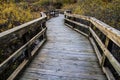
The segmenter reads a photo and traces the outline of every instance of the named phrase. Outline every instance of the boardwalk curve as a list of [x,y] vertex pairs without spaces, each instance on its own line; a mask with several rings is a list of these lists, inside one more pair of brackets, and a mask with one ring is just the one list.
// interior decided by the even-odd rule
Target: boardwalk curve
[[98,63],[98,60],[92,46],[87,38],[80,34],[74,31],[68,27],[64,25],[64,16],[62,15],[58,16],[60,17],[53,18],[46,22],[48,23],[46,24],[48,29],[47,32],[48,40],[47,42],[32,61],[30,64],[23,73],[21,77],[20,76],[20,80],[106,80],[105,76],[102,71]]

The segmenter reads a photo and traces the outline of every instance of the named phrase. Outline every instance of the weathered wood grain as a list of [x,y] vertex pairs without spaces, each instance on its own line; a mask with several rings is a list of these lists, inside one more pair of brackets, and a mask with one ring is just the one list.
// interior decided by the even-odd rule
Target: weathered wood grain
[[120,31],[116,29],[115,29],[110,26],[106,24],[101,21],[100,21],[95,18],[91,17],[90,20],[100,31],[101,29],[101,33],[102,32],[110,39],[115,43],[116,43],[116,46],[117,44],[120,48]]
[[[28,71],[25,72],[29,74],[29,75],[24,74],[27,76],[31,75],[29,76],[34,77],[39,77],[40,78],[39,74],[40,76],[40,74],[53,75],[67,77],[74,77],[78,78],[78,80],[82,79],[82,78],[86,79],[90,79],[95,80],[93,79],[102,80],[106,80],[104,76],[103,78],[103,75],[95,74],[95,75],[91,73],[92,74],[86,73],[80,73],[82,72],[78,73],[77,72],[75,73],[71,72],[57,71],[50,70],[40,69],[32,68],[28,68]],[[46,75],[46,77],[47,77],[47,76]]]
[[63,15],[60,15],[60,17],[53,18],[47,22],[48,31],[47,32],[48,39],[46,44],[44,45],[42,50],[39,51],[39,53],[24,72],[21,76],[20,80],[58,80],[106,80],[106,78],[102,71],[102,70],[99,65],[94,51],[88,39],[82,35],[74,31],[70,28],[64,25],[63,19],[64,19]]

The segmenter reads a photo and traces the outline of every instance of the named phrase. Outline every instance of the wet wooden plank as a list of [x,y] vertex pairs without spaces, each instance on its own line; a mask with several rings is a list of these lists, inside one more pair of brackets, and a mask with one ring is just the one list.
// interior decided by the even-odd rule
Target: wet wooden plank
[[[82,66],[78,67],[75,65],[65,65],[59,64],[55,65],[51,64],[46,64],[43,63],[39,64],[33,64],[30,66],[31,68],[42,69],[56,71],[61,71],[66,72],[77,73],[81,73],[86,74],[84,73],[92,74],[96,75],[95,74],[103,75],[103,73],[99,68],[95,67],[96,68],[92,67],[86,67]],[[94,69],[93,70],[93,68],[94,68]],[[79,70],[78,71],[78,69],[79,69]]]
[[[61,76],[49,75],[43,74],[39,74],[39,76],[27,73],[25,74],[28,75],[32,75],[32,76],[28,78],[28,76],[25,76],[20,79],[21,80],[92,80],[90,79],[86,78],[82,78],[78,77],[80,78],[76,77],[69,77]],[[37,76],[37,77],[36,78],[36,76]],[[97,80],[98,80],[98,79],[97,78]]]
[[42,54],[38,56],[37,55],[35,59],[38,59],[36,60],[44,58],[53,59],[58,59],[62,60],[60,59],[66,60],[79,61],[84,61],[93,62],[97,62],[98,61],[96,57],[93,57],[93,55],[85,54],[87,55],[80,54],[82,55],[71,55],[68,53],[67,55],[67,52],[65,56],[62,52],[61,54],[59,53],[60,54],[53,53],[49,53],[45,54],[47,53],[42,53]]
[[21,80],[59,80],[106,80],[106,78],[101,69],[98,63],[98,60],[92,47],[88,39],[84,36],[74,31],[68,27],[64,25],[63,18],[64,20],[63,15],[60,15],[60,17],[53,18],[47,22],[48,31],[47,32],[48,39],[47,43],[43,47],[43,49],[39,51],[38,56],[37,54],[34,60],[33,60],[29,66],[24,72],[20,79]]
[[[73,77],[78,78],[78,80],[83,78],[84,79],[88,79],[95,80],[93,79],[100,80],[106,80],[104,76],[103,78],[103,75],[99,75],[95,74],[97,75],[91,74],[85,73],[87,74],[79,73],[73,73],[69,72],[57,71],[48,70],[40,69],[32,68],[30,68],[26,71],[25,76],[26,77],[30,76],[32,78],[33,77],[37,78],[41,78],[41,75],[50,75],[58,76],[69,77]],[[46,76],[46,77],[47,77],[48,76]]]

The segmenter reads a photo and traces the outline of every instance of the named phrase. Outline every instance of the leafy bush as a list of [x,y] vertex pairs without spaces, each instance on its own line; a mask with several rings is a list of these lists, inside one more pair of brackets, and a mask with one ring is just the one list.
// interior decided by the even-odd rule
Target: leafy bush
[[76,5],[77,7],[76,6],[73,12],[74,12],[74,13],[88,16],[92,16],[97,18],[110,25],[113,27],[114,27],[120,30],[120,26],[119,28],[120,24],[120,13],[119,15],[120,11],[120,7],[119,3],[120,5],[120,0],[108,0],[108,3],[107,0],[104,1],[100,0],[83,0],[85,1],[81,1]]
[[74,11],[74,8],[75,10],[78,6],[75,5],[77,4],[64,4],[62,9],[66,10],[70,10]]
[[24,9],[21,7],[20,7],[13,3],[4,3],[0,5],[0,32],[6,30],[6,29],[10,29],[11,28],[19,25],[32,19],[32,17],[31,13],[29,9]]

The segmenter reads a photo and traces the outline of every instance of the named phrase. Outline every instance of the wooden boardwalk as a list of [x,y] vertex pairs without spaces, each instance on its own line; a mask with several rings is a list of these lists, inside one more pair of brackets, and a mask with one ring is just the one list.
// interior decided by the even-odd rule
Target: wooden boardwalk
[[47,31],[48,40],[47,42],[42,48],[31,63],[25,70],[20,78],[20,80],[106,80],[106,78],[101,69],[98,63],[98,60],[92,46],[87,38],[80,34],[74,31],[68,27],[64,25],[64,17],[65,16],[61,15],[58,17],[50,19],[47,23],[48,30]]

